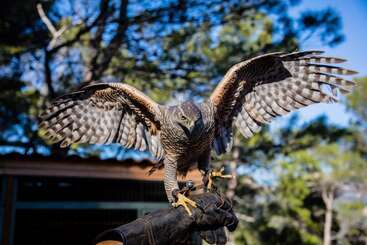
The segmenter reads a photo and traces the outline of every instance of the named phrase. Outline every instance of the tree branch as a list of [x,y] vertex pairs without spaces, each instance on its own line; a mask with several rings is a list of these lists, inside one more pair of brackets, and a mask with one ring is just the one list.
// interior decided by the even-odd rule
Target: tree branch
[[253,223],[255,220],[255,218],[241,213],[235,212],[237,213],[235,213],[238,218],[239,219],[246,222],[251,223]]
[[98,59],[101,53],[101,44],[102,38],[105,28],[107,18],[107,14],[109,2],[109,0],[102,0],[100,4],[100,16],[101,16],[98,22],[95,38],[90,41],[90,43],[93,49],[94,54],[84,77],[84,82],[88,82],[92,80],[94,67],[96,67]]
[[[127,20],[127,12],[128,0],[121,0],[120,5],[118,22],[118,26],[115,34],[105,49],[100,53],[100,57],[96,56],[92,61],[90,68],[88,72],[90,72],[85,83],[90,83],[91,81],[99,79],[107,68],[112,58],[116,53],[121,45],[126,30],[128,25]],[[99,63],[98,60],[102,60]],[[98,56],[98,51],[97,54]]]
[[49,50],[51,54],[55,53],[64,47],[70,46],[79,41],[82,36],[90,31],[93,27],[97,26],[103,16],[103,13],[100,12],[100,13],[93,22],[89,25],[85,25],[85,27],[81,28],[80,29],[76,35],[73,38],[66,41],[58,45],[56,45],[50,50]]
[[55,34],[56,36],[57,31],[56,29],[48,18],[43,9],[42,5],[39,3],[36,5],[38,13],[41,19],[44,23],[54,38]]
[[39,2],[36,7],[39,15],[41,19],[48,29],[51,34],[52,38],[47,48],[49,50],[53,48],[57,41],[61,36],[63,33],[67,28],[66,26],[61,27],[59,30],[56,30],[56,29],[45,13],[41,4]]
[[55,97],[55,93],[52,82],[52,77],[50,65],[51,55],[51,54],[46,47],[44,50],[44,69],[45,83],[47,87],[48,91],[48,96],[49,98],[53,98]]

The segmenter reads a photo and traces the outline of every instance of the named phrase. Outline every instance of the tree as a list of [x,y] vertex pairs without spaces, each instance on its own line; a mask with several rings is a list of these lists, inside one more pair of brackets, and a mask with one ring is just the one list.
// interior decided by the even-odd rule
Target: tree
[[[326,9],[316,12],[305,11],[299,19],[291,18],[287,12],[300,1],[216,1],[160,1],[156,2],[146,1],[108,0],[93,1],[75,0],[67,2],[57,0],[38,3],[18,1],[16,5],[9,1],[4,2],[0,19],[0,58],[2,66],[1,83],[7,85],[1,89],[8,91],[3,98],[4,106],[1,111],[4,124],[1,129],[5,136],[0,141],[2,151],[13,151],[49,154],[51,149],[55,155],[61,151],[56,147],[50,148],[37,136],[37,114],[50,99],[74,89],[82,84],[102,80],[124,81],[141,89],[160,102],[166,102],[173,92],[193,96],[198,99],[209,92],[230,65],[252,55],[286,48],[292,50],[298,47],[298,42],[303,40],[316,30],[320,33],[322,43],[333,45],[342,41],[343,37],[340,30],[340,19],[333,11]],[[72,154],[93,153],[95,147],[78,146],[64,152]],[[21,100],[30,101],[21,108],[13,108]],[[105,148],[100,149],[106,154]]]
[[[238,212],[251,216],[252,220],[243,220],[240,225],[241,229],[237,231],[237,239],[242,244],[319,244],[323,242],[328,245],[333,240],[349,244],[357,244],[367,238],[364,232],[365,217],[361,215],[364,207],[365,193],[367,183],[364,176],[367,161],[365,157],[356,145],[356,135],[361,133],[355,128],[342,128],[328,124],[326,118],[321,118],[299,128],[296,116],[290,120],[287,126],[281,129],[278,135],[265,133],[255,141],[250,141],[246,153],[241,154],[243,161],[249,162],[247,171],[241,171],[235,199]],[[261,176],[255,173],[261,171]],[[348,219],[344,218],[348,214]]]
[[367,94],[366,96],[367,88],[367,78],[360,78],[355,80],[355,81],[358,85],[358,89],[356,89],[347,97],[346,104],[349,109],[354,113],[357,118],[359,123],[363,126],[366,127],[367,117]]
[[323,231],[323,244],[327,245],[331,244],[333,237],[332,231],[334,203],[337,198],[350,191],[355,189],[354,186],[359,185],[365,185],[366,183],[364,179],[363,172],[367,162],[362,158],[358,152],[353,152],[352,150],[340,145],[347,142],[339,142],[335,144],[318,145],[305,151],[295,152],[290,155],[290,159],[287,161],[287,165],[283,167],[287,170],[286,166],[301,166],[301,171],[292,171],[292,173],[300,182],[300,178],[306,178],[307,184],[305,185],[307,190],[317,192],[322,198],[325,208]]
[[341,244],[362,244],[367,242],[367,236],[366,232],[367,228],[366,213],[366,205],[360,200],[354,200],[352,201],[348,201],[340,202],[336,204],[336,210],[337,218],[339,226],[339,230],[335,236],[335,239]]

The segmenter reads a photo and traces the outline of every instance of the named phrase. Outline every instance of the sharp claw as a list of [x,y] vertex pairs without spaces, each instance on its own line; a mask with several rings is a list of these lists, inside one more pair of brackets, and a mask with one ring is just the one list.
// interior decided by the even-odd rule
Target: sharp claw
[[213,187],[214,186],[213,183],[214,178],[216,178],[231,179],[235,177],[231,175],[225,175],[223,174],[224,170],[224,167],[223,167],[219,170],[212,170],[209,174],[209,179],[207,187],[210,191]]
[[189,215],[192,216],[192,213],[188,206],[189,205],[195,208],[197,207],[197,206],[196,202],[188,198],[182,194],[181,193],[177,193],[177,201],[174,203],[172,203],[172,206],[175,207],[183,206]]

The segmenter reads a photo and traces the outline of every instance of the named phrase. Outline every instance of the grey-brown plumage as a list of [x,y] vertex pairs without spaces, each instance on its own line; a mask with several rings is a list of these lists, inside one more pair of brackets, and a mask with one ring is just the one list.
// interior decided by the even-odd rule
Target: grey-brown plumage
[[[57,99],[40,117],[42,121],[40,127],[46,131],[46,136],[53,142],[60,142],[62,147],[75,143],[90,143],[103,144],[118,143],[126,147],[151,152],[153,156],[163,163],[165,170],[165,188],[169,200],[173,202],[172,190],[177,189],[177,173],[186,174],[188,170],[195,165],[206,174],[209,170],[210,154],[212,148],[220,155],[231,149],[233,135],[232,130],[234,124],[246,138],[250,137],[260,130],[262,124],[271,122],[273,118],[314,103],[335,102],[338,92],[347,93],[354,87],[353,82],[332,74],[350,75],[356,72],[328,64],[345,62],[343,59],[320,56],[320,51],[303,52],[266,54],[234,65],[227,73],[207,101],[200,103],[189,101],[170,107],[157,104],[142,93],[129,85],[115,83],[90,85],[76,92]],[[324,86],[328,87],[330,91],[325,90]]]

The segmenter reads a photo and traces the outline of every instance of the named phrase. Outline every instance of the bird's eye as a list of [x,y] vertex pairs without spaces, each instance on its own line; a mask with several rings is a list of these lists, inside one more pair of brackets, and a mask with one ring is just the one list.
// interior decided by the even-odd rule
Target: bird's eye
[[181,115],[181,120],[185,121],[186,120],[188,119],[183,115]]

